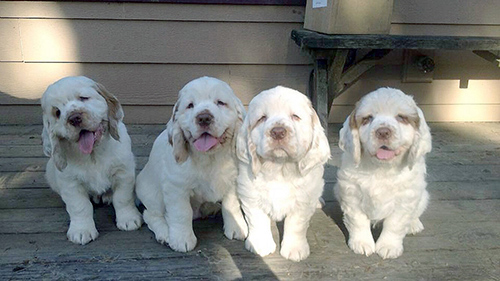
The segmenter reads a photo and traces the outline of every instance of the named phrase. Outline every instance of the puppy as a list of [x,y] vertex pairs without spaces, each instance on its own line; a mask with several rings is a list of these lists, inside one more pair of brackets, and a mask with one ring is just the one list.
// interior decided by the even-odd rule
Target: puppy
[[116,212],[116,226],[122,230],[134,230],[139,228],[142,223],[141,216],[134,204],[135,161],[131,149],[131,141],[125,126],[122,121],[124,115],[121,106],[116,97],[111,94],[100,84],[86,77],[66,77],[49,86],[41,98],[44,125],[42,135],[44,154],[50,157],[46,170],[46,177],[50,187],[59,194],[66,205],[67,211],[70,217],[70,224],[67,236],[70,241],[79,244],[86,244],[98,237],[98,233],[93,218],[93,207],[88,196],[98,196],[103,195],[110,196]]
[[[384,259],[399,257],[403,251],[403,239],[407,233],[417,233],[424,230],[419,218],[427,206],[428,198],[425,177],[426,173],[425,154],[431,151],[431,134],[423,114],[411,97],[396,89],[381,88],[363,97],[356,105],[355,109],[347,118],[340,132],[339,146],[343,151],[341,167],[338,171],[338,182],[335,188],[335,194],[344,213],[344,221],[349,233],[348,245],[355,253],[369,255],[375,252]],[[375,244],[370,228],[371,223],[383,222],[383,231]]]
[[248,250],[263,257],[274,252],[276,245],[273,239],[270,226],[271,220],[284,220],[284,234],[280,252],[283,257],[295,261],[306,259],[310,252],[306,236],[310,218],[314,213],[323,191],[324,183],[323,177],[324,165],[331,155],[327,138],[309,99],[300,92],[279,86],[260,93],[250,103],[247,115],[238,135],[237,149],[239,161],[238,192],[249,228],[249,233],[244,245]]
[[235,151],[235,136],[244,119],[244,108],[241,102],[226,83],[215,78],[203,77],[191,81],[181,89],[170,120],[166,128],[155,141],[147,163],[137,178],[137,195],[146,208],[143,213],[145,222],[154,233],[158,242],[167,243],[175,251],[186,252],[192,250],[198,242],[192,227],[192,219],[199,216],[201,203],[222,201],[222,214],[224,222],[224,233],[227,238],[244,240],[248,231],[236,194],[237,161]]

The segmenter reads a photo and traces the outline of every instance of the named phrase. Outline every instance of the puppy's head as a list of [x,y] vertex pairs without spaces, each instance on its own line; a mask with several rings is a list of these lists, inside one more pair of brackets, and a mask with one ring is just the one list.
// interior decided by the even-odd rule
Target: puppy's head
[[236,96],[228,84],[215,78],[207,77],[202,77],[192,81],[187,84],[180,90],[178,100],[175,105],[173,114],[167,126],[169,141],[174,149],[175,158],[178,163],[184,162],[189,155],[190,151],[194,153],[209,154],[216,153],[220,148],[230,146],[234,151],[235,143],[235,134],[243,122],[244,114],[244,108],[241,102]]
[[330,151],[328,142],[318,117],[307,97],[300,92],[281,86],[261,92],[250,102],[247,116],[238,136],[238,157],[244,162],[251,164],[254,175],[260,171],[261,161],[284,162],[293,162],[297,163],[300,173],[305,174],[313,167],[319,164],[324,164],[330,156]]
[[123,118],[123,112],[121,106],[116,97],[111,94],[101,85],[86,77],[81,76],[77,77],[66,77],[49,86],[41,98],[41,102],[43,113],[43,122],[44,126],[42,134],[44,153],[48,156],[52,157],[57,168],[62,171],[67,165],[66,156],[66,150],[78,147],[79,153],[86,154],[91,154],[95,147],[108,132],[115,139],[119,141],[118,124]]
[[417,106],[412,97],[405,94],[400,90],[388,88],[381,88],[364,96],[356,105],[355,109],[346,120],[340,132],[339,147],[351,155],[354,162],[357,166],[364,158],[379,164],[398,164],[404,161],[411,168],[417,160],[431,150],[431,139],[430,132],[422,112]]

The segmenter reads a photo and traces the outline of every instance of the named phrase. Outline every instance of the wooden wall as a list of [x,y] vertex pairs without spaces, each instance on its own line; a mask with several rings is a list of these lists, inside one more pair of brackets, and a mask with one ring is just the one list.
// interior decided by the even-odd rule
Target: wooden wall
[[[291,30],[303,27],[304,8],[295,6],[210,5],[148,3],[114,3],[94,2],[0,1],[0,124],[41,124],[40,97],[48,85],[60,78],[71,75],[85,75],[104,84],[123,103],[127,123],[164,123],[169,117],[179,89],[190,80],[205,75],[217,77],[228,82],[246,105],[259,92],[279,84],[305,92],[311,66],[309,60],[290,39]],[[402,52],[393,52],[381,65],[364,75],[360,81],[335,101],[330,122],[341,122],[349,112],[357,99],[365,93],[382,86],[398,87],[415,96],[431,121],[500,121],[500,68],[468,52],[439,51],[433,54],[437,65],[433,83],[400,83]],[[496,14],[500,9],[500,2],[496,0],[483,0],[479,6],[475,1],[395,0],[391,33],[398,34],[473,35],[500,36],[500,18]],[[459,89],[459,80],[469,80],[468,89]]]

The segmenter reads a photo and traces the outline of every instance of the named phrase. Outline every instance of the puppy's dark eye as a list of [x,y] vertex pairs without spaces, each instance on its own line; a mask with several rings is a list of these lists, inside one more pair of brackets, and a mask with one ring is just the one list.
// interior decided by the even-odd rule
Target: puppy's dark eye
[[90,98],[88,97],[81,96],[80,95],[79,100],[83,102],[84,101],[88,100]]
[[407,116],[400,114],[399,113],[396,117],[396,120],[401,123],[406,124],[410,123],[409,122],[409,120]]
[[266,117],[268,116],[264,115],[258,119],[257,123],[259,123],[263,122],[268,118]]
[[61,112],[58,108],[54,107],[53,107],[52,111],[53,115],[57,118],[59,118],[61,114]]
[[222,101],[218,100],[217,103],[218,106],[225,106],[228,104]]
[[194,107],[194,104],[193,103],[189,103],[187,107],[187,109],[190,109]]
[[370,123],[373,119],[373,116],[369,115],[363,118],[362,119],[362,125],[366,125]]
[[300,121],[301,119],[298,115],[294,114],[292,115],[292,119],[296,121]]

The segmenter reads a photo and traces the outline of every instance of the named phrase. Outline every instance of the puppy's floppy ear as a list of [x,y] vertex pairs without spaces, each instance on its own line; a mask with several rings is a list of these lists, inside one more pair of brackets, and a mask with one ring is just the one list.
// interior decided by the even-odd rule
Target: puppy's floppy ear
[[116,97],[112,94],[107,91],[103,85],[99,83],[95,83],[96,89],[99,94],[103,96],[106,101],[108,108],[109,130],[110,134],[114,139],[119,141],[118,124],[123,120],[124,114],[121,105]]
[[44,154],[47,156],[52,158],[57,169],[61,171],[65,169],[67,165],[66,153],[67,145],[65,141],[59,138],[51,133],[50,123],[45,115],[43,117],[43,124],[42,139]]
[[417,107],[417,109],[419,120],[418,125],[418,129],[415,135],[414,140],[409,152],[408,157],[408,165],[411,170],[418,160],[426,154],[431,151],[432,145],[430,129],[426,123],[425,118],[421,109]]
[[237,140],[236,147],[237,157],[243,162],[251,165],[253,175],[257,175],[260,171],[261,167],[261,163],[257,155],[256,150],[256,145],[252,142],[250,134],[252,129],[249,121],[248,114],[241,127],[237,136]]
[[42,142],[44,154],[49,157],[51,157],[52,153],[52,144],[51,142],[49,130],[50,130],[50,124],[45,115],[43,117],[43,129],[41,137],[42,137]]
[[330,157],[330,148],[327,137],[321,124],[319,118],[314,109],[309,104],[311,112],[313,131],[313,137],[311,145],[306,155],[299,161],[298,166],[299,170],[302,175],[306,175],[312,168],[318,165],[322,165],[326,163]]
[[171,118],[167,124],[167,130],[168,140],[170,144],[173,148],[174,155],[176,162],[180,164],[184,163],[187,159],[189,155],[188,144],[181,127],[180,126],[177,117],[178,105],[179,101],[174,105],[173,112]]
[[356,114],[357,106],[349,116],[348,116],[344,123],[339,133],[339,146],[344,152],[349,153],[352,157],[355,165],[358,166],[361,160],[361,145],[359,135],[359,131],[357,123],[355,119]]
[[236,97],[235,98],[235,104],[237,116],[237,119],[234,126],[234,134],[232,141],[232,148],[236,150],[238,136],[241,128],[243,124],[245,117],[245,109],[240,99]]

